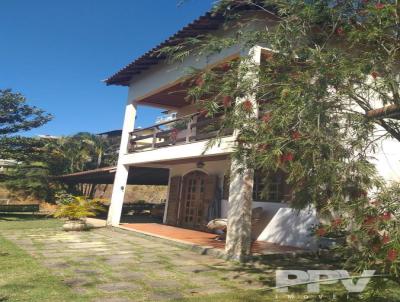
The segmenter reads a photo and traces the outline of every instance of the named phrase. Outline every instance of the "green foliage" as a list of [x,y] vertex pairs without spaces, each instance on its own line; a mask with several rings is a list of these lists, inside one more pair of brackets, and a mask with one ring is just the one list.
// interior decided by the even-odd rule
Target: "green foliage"
[[35,138],[18,136],[9,136],[11,137],[4,136],[0,136],[0,159],[12,159],[18,161],[39,161],[43,159],[41,150],[44,145],[44,141]]
[[55,197],[58,205],[67,205],[75,201],[75,199],[74,195],[71,194],[66,192],[65,190],[60,190],[60,191],[56,193]]
[[[239,172],[250,167],[263,171],[266,175],[279,169],[283,170],[292,189],[291,206],[301,208],[312,205],[318,209],[321,216],[336,218],[338,214],[344,220],[343,229],[353,234],[363,230],[355,228],[365,219],[366,212],[372,210],[367,192],[377,191],[379,198],[387,201],[375,214],[380,215],[385,211],[396,211],[393,206],[398,198],[392,189],[387,189],[382,180],[377,174],[371,160],[379,140],[390,136],[400,141],[400,120],[388,119],[371,119],[366,116],[367,111],[390,104],[400,105],[400,51],[399,4],[395,1],[349,1],[302,0],[242,1],[225,0],[218,3],[214,11],[227,19],[224,27],[234,31],[230,37],[202,36],[166,49],[166,53],[181,61],[187,55],[214,54],[231,45],[241,45],[243,52],[255,45],[268,45],[263,52],[261,65],[253,62],[251,53],[236,60],[210,69],[192,71],[192,77],[201,79],[188,90],[189,99],[198,103],[201,110],[206,110],[208,117],[224,113],[221,129],[236,129],[236,146],[232,157],[240,164]],[[381,272],[399,276],[399,228],[395,218],[379,226],[379,231],[385,230],[391,233],[392,261],[388,264],[386,247],[380,254],[369,254],[371,241],[362,241],[361,247],[346,246],[347,252],[353,255],[361,267],[377,267]],[[245,22],[235,22],[244,6],[258,10],[257,21],[267,20],[266,25],[248,30]],[[218,143],[219,137],[209,145]],[[264,179],[268,186],[268,176]]]
[[95,216],[97,212],[104,211],[104,208],[99,200],[87,199],[83,197],[80,197],[64,194],[56,201],[60,204],[59,205],[55,213],[54,212],[54,217],[61,218],[66,218],[70,220],[79,220],[87,217],[91,217]]
[[5,184],[14,195],[24,198],[31,197],[41,200],[53,201],[55,192],[59,189],[60,185],[51,178],[54,176],[82,171],[115,164],[117,153],[113,150],[114,146],[107,140],[92,134],[86,133],[79,133],[75,135],[53,139],[28,138],[24,137],[7,137],[2,140],[7,143],[0,145],[0,155],[4,158],[11,158],[21,162],[7,176]]
[[36,162],[32,163],[21,163],[14,168],[9,174],[5,184],[8,190],[15,196],[26,198],[33,198],[41,200],[51,199],[52,191],[52,186],[49,181],[49,171],[48,167],[45,163],[41,162]]
[[0,136],[29,130],[33,128],[36,128],[50,121],[52,117],[44,112],[44,111],[33,106],[26,105],[26,99],[21,93],[14,93],[9,89],[5,90],[0,90]]
[[85,132],[81,132],[72,136],[68,136],[57,139],[50,142],[48,147],[52,149],[60,158],[66,162],[66,166],[61,173],[71,173],[93,169],[105,166],[116,165],[116,157],[117,153],[113,150],[114,147],[110,141],[96,135]]
[[380,273],[388,273],[397,277],[400,275],[399,268],[400,235],[399,230],[400,213],[399,209],[400,193],[400,183],[393,183],[383,187],[369,199],[365,194],[360,200],[341,205],[343,206],[340,212],[337,212],[332,220],[324,225],[320,226],[319,231],[324,230],[327,232],[344,234],[346,239],[346,245],[339,245],[335,251],[341,253],[347,260],[347,266],[360,271],[364,269],[373,268],[379,270]]
[[23,162],[36,162],[42,159],[41,149],[44,145],[43,141],[37,139],[26,137],[22,137],[15,134],[21,131],[27,131],[31,129],[39,127],[51,120],[52,116],[37,108],[26,104],[26,99],[21,93],[14,93],[9,89],[4,90],[0,90],[0,158],[5,159],[11,159]]

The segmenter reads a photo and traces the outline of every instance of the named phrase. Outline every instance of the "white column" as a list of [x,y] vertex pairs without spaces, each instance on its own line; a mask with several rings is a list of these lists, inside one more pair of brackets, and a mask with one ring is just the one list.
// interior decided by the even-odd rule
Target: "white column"
[[168,205],[170,189],[171,177],[171,169],[169,169],[169,175],[167,191],[166,201],[164,211],[163,220],[163,224],[166,224],[167,219]]
[[112,193],[111,202],[108,214],[107,225],[117,226],[119,225],[127,182],[128,177],[129,167],[122,164],[123,157],[127,154],[129,141],[129,135],[131,131],[133,131],[135,122],[136,114],[136,103],[132,102],[128,102],[126,106],[120,146],[119,155]]
[[[232,160],[231,166],[230,185],[228,205],[228,214],[227,233],[225,249],[226,255],[230,258],[241,261],[245,260],[250,254],[251,240],[251,227],[252,205],[252,198],[254,171],[250,169],[246,169],[243,173],[238,173],[237,170],[239,163],[234,160]],[[242,55],[250,56],[252,62],[248,63],[259,65],[261,58],[261,47],[255,46]],[[237,100],[238,105],[246,99],[252,101],[254,114],[256,117],[258,114],[258,105],[255,95],[249,95],[244,98]],[[254,85],[257,85],[257,74],[249,73],[248,77],[254,78]],[[238,136],[238,130],[234,130],[234,136]]]

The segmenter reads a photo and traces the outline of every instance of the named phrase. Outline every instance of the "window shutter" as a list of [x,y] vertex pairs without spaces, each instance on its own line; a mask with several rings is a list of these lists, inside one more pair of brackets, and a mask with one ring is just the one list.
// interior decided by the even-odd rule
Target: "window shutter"
[[229,192],[230,182],[230,178],[228,174],[225,174],[223,180],[223,186],[222,199],[227,200],[229,199]]
[[170,181],[169,190],[168,201],[167,210],[166,223],[172,225],[177,225],[178,221],[177,222],[178,216],[178,211],[180,198],[181,180],[181,176],[173,176],[175,177],[171,177]]

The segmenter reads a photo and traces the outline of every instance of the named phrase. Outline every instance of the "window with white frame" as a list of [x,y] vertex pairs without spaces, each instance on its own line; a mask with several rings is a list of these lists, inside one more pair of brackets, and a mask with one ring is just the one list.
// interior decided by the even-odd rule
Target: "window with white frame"
[[271,174],[264,174],[259,171],[255,171],[254,177],[253,192],[253,201],[276,202],[283,202],[284,192],[284,175],[281,171]]

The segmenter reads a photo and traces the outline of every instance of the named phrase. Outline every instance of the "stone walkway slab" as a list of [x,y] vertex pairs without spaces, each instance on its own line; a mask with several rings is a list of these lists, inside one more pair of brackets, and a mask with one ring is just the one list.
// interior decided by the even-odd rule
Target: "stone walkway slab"
[[232,264],[208,255],[200,255],[192,251],[171,245],[165,242],[157,242],[149,238],[117,232],[112,229],[103,228],[93,230],[89,232],[72,232],[66,233],[58,229],[36,229],[10,230],[1,234],[28,252],[51,271],[62,279],[65,284],[73,290],[92,301],[165,301],[185,297],[201,296],[214,293],[233,292],[239,289],[248,289],[248,283],[251,288],[264,286],[258,281],[258,274],[252,274],[253,281],[249,282],[249,273],[242,276],[238,273],[238,267]]

